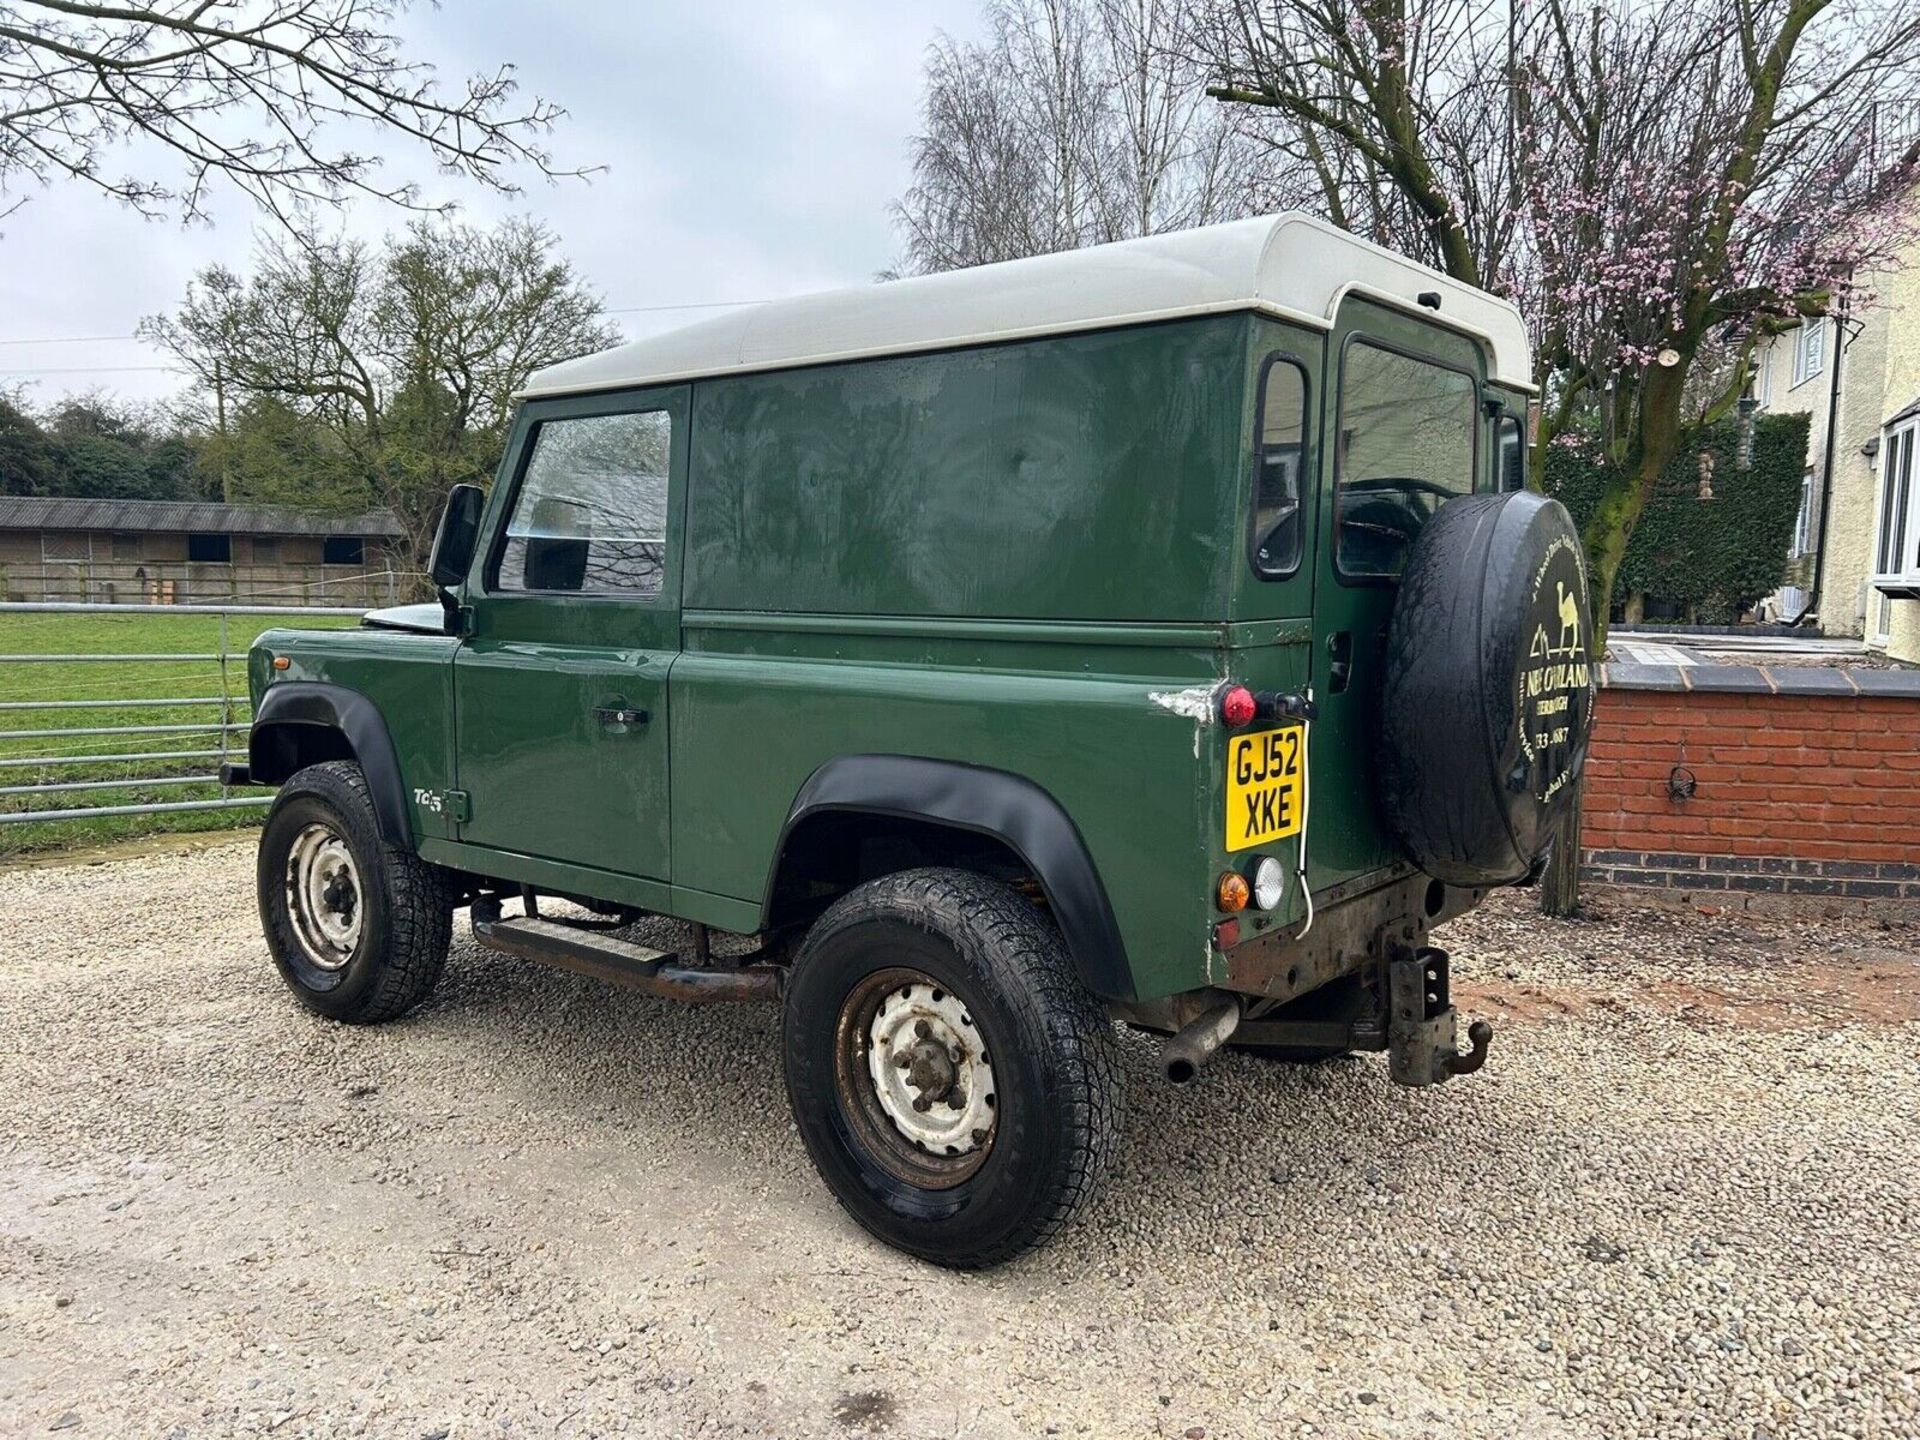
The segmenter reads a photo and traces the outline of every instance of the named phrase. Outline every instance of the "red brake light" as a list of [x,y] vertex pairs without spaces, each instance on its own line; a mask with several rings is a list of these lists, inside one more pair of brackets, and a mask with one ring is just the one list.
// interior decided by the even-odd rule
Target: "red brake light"
[[1241,728],[1252,722],[1257,712],[1256,698],[1246,686],[1234,685],[1226,689],[1220,697],[1219,710],[1221,721],[1229,729]]

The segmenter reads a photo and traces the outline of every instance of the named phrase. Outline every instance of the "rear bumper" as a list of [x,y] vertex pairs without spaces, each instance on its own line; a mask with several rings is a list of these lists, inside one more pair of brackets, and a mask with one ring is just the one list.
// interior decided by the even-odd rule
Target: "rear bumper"
[[1417,949],[1426,944],[1429,929],[1475,906],[1486,891],[1442,885],[1407,865],[1316,895],[1316,912],[1309,932],[1301,937],[1298,924],[1243,942],[1222,953],[1228,973],[1216,986],[1248,996],[1286,1002],[1388,957],[1397,949]]

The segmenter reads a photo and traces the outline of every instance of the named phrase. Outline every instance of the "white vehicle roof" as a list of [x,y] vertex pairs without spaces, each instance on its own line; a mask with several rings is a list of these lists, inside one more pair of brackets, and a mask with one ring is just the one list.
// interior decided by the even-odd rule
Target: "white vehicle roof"
[[1067,252],[762,303],[538,371],[519,394],[524,398],[548,397],[997,342],[1235,310],[1254,310],[1326,330],[1344,296],[1354,294],[1415,310],[1421,293],[1438,292],[1440,310],[1417,308],[1420,317],[1471,334],[1487,343],[1492,380],[1532,391],[1529,335],[1515,306],[1305,214],[1289,212]]

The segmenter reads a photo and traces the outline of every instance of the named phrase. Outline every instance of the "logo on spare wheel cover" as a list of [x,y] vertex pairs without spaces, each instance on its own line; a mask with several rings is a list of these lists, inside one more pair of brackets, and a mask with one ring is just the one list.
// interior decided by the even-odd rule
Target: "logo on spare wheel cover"
[[1516,719],[1521,749],[1527,761],[1528,787],[1542,803],[1553,798],[1572,778],[1578,739],[1586,732],[1593,700],[1589,640],[1580,602],[1584,576],[1577,548],[1567,537],[1556,537],[1534,573],[1525,627],[1526,658],[1517,675]]

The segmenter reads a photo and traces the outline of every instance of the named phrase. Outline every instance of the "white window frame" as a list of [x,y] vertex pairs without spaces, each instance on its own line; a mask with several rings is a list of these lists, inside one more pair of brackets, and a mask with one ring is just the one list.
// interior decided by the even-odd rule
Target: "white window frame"
[[1867,637],[1871,643],[1886,644],[1891,606],[1887,592],[1920,592],[1920,452],[1920,416],[1910,416],[1887,428],[1882,438],[1871,543],[1873,547]]
[[1808,466],[1803,475],[1800,502],[1796,517],[1791,557],[1797,560],[1810,554],[1813,548],[1812,529],[1812,512],[1814,492],[1814,470]]
[[1823,374],[1826,356],[1828,316],[1804,318],[1794,336],[1791,389]]

